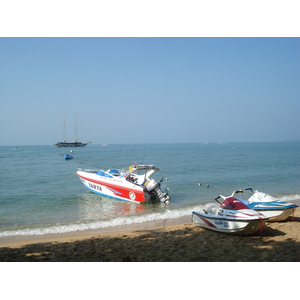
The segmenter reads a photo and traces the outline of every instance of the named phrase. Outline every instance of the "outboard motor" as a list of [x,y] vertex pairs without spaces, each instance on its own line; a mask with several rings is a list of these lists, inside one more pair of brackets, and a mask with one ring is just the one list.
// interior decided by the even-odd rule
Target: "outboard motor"
[[169,203],[170,198],[167,192],[163,192],[161,189],[161,185],[155,179],[151,179],[145,186],[146,191],[150,196],[152,201],[153,200],[157,200],[157,199],[164,203]]

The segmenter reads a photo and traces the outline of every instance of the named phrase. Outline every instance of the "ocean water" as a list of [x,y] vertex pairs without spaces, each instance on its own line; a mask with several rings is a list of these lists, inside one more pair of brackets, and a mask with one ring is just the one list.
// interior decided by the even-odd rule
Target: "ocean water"
[[[69,153],[70,148],[58,148],[52,145],[42,146],[19,146],[19,151],[10,146],[0,146],[0,242],[17,239],[57,234],[79,233],[84,230],[107,228],[123,225],[137,224],[149,221],[171,219],[189,215],[208,202],[212,202],[220,194],[227,196],[237,189],[253,188],[290,202],[300,200],[300,142],[290,142],[286,143],[210,143],[170,144],[124,144],[103,146],[91,144],[83,148],[73,148],[73,160],[65,161],[63,155]],[[76,175],[77,168],[87,169],[128,168],[134,161],[143,164],[154,164],[161,170],[153,174],[156,179],[164,178],[164,182],[169,188],[170,204],[152,203],[138,204],[121,201],[97,195],[87,190]],[[248,199],[251,192],[245,192],[241,197]]]

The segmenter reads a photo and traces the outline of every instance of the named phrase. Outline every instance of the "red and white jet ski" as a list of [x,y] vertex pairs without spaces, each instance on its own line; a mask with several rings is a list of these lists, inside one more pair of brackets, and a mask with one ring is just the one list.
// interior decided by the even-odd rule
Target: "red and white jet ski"
[[[259,230],[262,231],[263,227],[265,223],[268,218],[262,214],[256,211],[249,208],[243,203],[237,199],[232,196],[239,191],[235,191],[231,196],[227,197],[220,195],[215,200],[219,203],[207,203],[201,211],[192,211],[192,221],[202,227],[216,231],[226,233],[230,233],[242,235],[247,235],[252,234]],[[223,198],[224,200],[221,204],[218,200],[219,198]]]

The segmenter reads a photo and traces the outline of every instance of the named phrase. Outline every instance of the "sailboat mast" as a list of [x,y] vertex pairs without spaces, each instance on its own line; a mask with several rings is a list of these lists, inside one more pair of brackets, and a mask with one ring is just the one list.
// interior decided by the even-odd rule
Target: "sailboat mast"
[[64,133],[64,137],[63,142],[66,142],[66,130],[65,117],[64,110],[63,113],[63,123]]
[[75,112],[75,125],[74,123],[75,127],[75,142],[79,141],[78,140],[78,136],[77,123],[77,115]]
[[66,129],[65,114],[63,110],[63,124],[64,134],[64,138],[62,142],[58,142],[53,145],[56,145],[58,147],[84,147],[91,142],[86,143],[78,142],[78,138],[77,121],[77,115],[75,112],[75,140],[72,142],[67,142],[66,131]]

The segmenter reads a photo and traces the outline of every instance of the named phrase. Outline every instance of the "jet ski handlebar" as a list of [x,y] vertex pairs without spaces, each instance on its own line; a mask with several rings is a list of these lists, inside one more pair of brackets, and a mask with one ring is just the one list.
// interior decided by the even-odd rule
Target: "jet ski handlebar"
[[220,202],[217,200],[220,198],[224,199],[225,200],[227,198],[233,197],[236,193],[243,193],[243,190],[235,190],[231,195],[226,197],[227,196],[219,195],[216,199],[215,197],[215,202],[216,200],[219,204]]
[[238,190],[234,191],[230,197],[232,197],[236,194],[239,193],[243,193],[243,190]]

